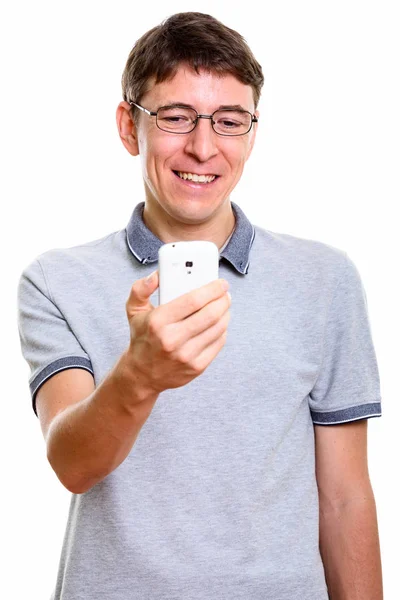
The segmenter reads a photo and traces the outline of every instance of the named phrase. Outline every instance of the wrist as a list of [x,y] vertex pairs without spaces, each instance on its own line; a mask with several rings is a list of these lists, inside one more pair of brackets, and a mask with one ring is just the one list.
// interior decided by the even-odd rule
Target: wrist
[[114,375],[116,384],[118,387],[119,393],[124,402],[125,406],[129,412],[134,411],[136,414],[140,406],[145,412],[147,407],[152,407],[157,399],[159,394],[152,388],[151,384],[141,371],[135,365],[127,348],[122,354],[115,367]]

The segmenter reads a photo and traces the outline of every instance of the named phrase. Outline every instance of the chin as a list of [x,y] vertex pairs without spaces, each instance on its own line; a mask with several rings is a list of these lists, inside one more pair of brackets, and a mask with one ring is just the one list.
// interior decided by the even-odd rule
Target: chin
[[189,224],[198,222],[206,219],[220,207],[224,202],[216,198],[215,199],[209,198],[209,199],[194,197],[188,197],[186,200],[172,201],[164,205],[164,210],[173,217],[182,222]]

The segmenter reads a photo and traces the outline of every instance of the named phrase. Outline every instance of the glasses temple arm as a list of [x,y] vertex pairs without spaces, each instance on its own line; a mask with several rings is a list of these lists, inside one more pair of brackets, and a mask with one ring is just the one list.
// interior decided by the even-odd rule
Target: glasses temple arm
[[130,105],[138,108],[144,112],[151,116],[155,116],[156,114],[156,112],[150,111],[139,105],[134,102],[129,102]]

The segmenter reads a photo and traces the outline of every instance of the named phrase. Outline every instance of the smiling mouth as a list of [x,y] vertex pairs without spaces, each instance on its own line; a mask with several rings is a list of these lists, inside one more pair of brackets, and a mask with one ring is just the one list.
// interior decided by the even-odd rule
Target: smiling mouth
[[173,173],[181,179],[190,181],[194,183],[207,184],[211,183],[220,176],[212,174],[210,175],[201,175],[193,173],[187,172],[175,171],[174,169]]

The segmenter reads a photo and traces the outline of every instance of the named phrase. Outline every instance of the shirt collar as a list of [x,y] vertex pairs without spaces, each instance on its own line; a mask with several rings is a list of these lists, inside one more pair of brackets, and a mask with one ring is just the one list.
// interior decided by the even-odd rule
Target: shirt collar
[[[236,221],[235,228],[228,242],[221,252],[219,257],[225,259],[231,263],[239,273],[244,274],[248,273],[250,252],[255,236],[255,229],[243,212],[235,203],[231,202]],[[164,243],[148,229],[143,220],[144,201],[136,205],[126,228],[126,234],[128,247],[135,258],[142,264],[148,264],[158,262],[158,250]]]

